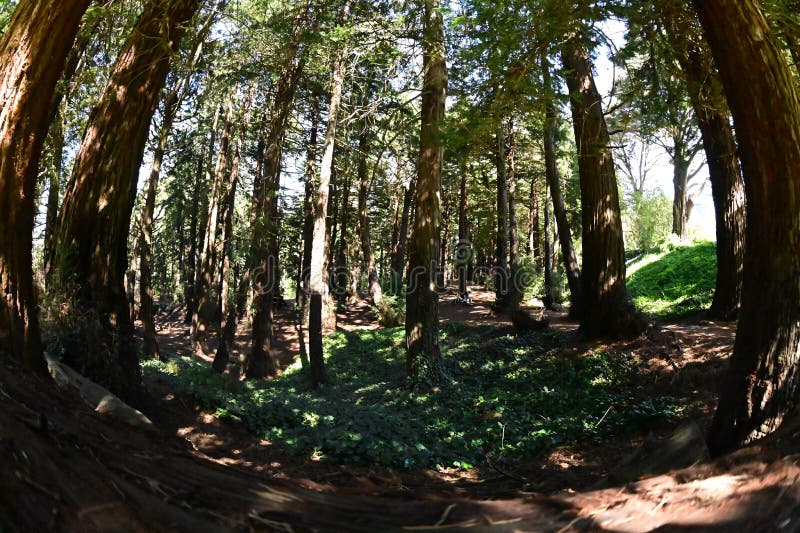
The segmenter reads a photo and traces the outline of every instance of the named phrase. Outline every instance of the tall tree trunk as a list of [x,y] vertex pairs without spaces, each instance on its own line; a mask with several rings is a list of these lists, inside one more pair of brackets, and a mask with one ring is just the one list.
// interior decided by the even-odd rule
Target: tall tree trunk
[[64,126],[63,108],[59,107],[57,114],[50,128],[49,134],[51,159],[48,170],[49,182],[46,209],[46,218],[44,236],[44,248],[43,252],[44,262],[44,276],[45,284],[49,287],[52,270],[52,256],[54,244],[54,234],[58,217],[58,213],[61,185],[61,180],[63,172]]
[[549,62],[545,56],[542,63],[545,87],[547,94],[544,140],[546,175],[548,187],[553,205],[553,212],[556,222],[559,242],[570,294],[570,317],[575,318],[581,317],[581,289],[580,272],[561,188],[561,178],[558,168],[556,139],[558,124],[558,112],[549,91],[553,91]]
[[301,325],[306,324],[308,319],[309,291],[309,285],[313,240],[314,218],[314,191],[315,185],[314,181],[317,170],[316,166],[319,120],[319,107],[318,96],[314,95],[312,100],[311,121],[311,128],[309,134],[309,142],[306,155],[305,189],[304,206],[303,247],[301,274],[302,285],[300,290],[301,298],[300,306],[301,312]]
[[[238,320],[236,301],[233,295],[234,289],[230,286],[231,280],[236,277],[231,268],[233,253],[234,219],[236,190],[240,172],[242,154],[247,136],[250,122],[250,113],[255,97],[255,91],[251,90],[240,125],[238,137],[231,164],[231,176],[228,181],[223,208],[223,235],[221,281],[221,315],[223,322],[212,368],[219,373],[225,372],[233,348]],[[252,262],[248,257],[248,267],[251,268]],[[254,199],[259,195],[255,194]]]
[[[327,235],[327,214],[334,154],[337,123],[341,100],[348,52],[346,46],[342,49],[334,52],[332,71],[330,100],[322,160],[320,165],[314,209],[314,223],[309,286],[311,292],[321,294],[323,302],[323,328],[327,331],[335,331],[336,323],[335,306],[331,297],[327,274],[326,261],[329,253]],[[345,22],[349,17],[349,0],[345,4],[340,20]]]
[[439,334],[438,299],[435,287],[438,254],[440,243],[440,202],[443,153],[442,128],[444,119],[447,82],[446,54],[441,0],[425,0],[424,25],[422,42],[424,79],[422,90],[420,146],[412,254],[410,260],[409,285],[406,306],[407,372],[412,382],[418,381],[423,373],[433,382],[441,380]]
[[549,197],[549,185],[545,190],[544,221],[545,244],[544,255],[544,289],[543,304],[545,309],[552,310],[555,302],[553,275],[553,270],[554,264],[552,251],[553,249],[551,236],[552,230]]
[[351,244],[350,240],[351,232],[350,213],[351,175],[346,173],[340,190],[341,202],[338,210],[341,211],[339,228],[341,228],[336,246],[337,252],[334,257],[331,280],[333,293],[337,299],[343,299],[348,303],[354,303],[358,297],[357,276],[352,276],[348,268],[348,256],[350,252]]
[[644,321],[632,305],[626,286],[625,257],[618,191],[607,127],[603,113],[602,100],[593,80],[589,55],[580,41],[574,38],[565,43],[562,58],[567,74],[567,84],[570,92],[574,131],[577,145],[581,193],[583,255],[581,332],[588,338],[618,338],[638,335],[644,327]]
[[462,157],[459,170],[460,176],[459,207],[458,240],[456,262],[458,270],[459,292],[458,297],[466,302],[469,298],[468,291],[468,278],[472,252],[469,234],[467,178],[466,160]]
[[173,56],[185,31],[185,25],[198,8],[199,0],[151,0],[147,4],[121,51],[102,96],[90,115],[84,138],[78,151],[59,220],[56,267],[62,279],[77,284],[76,302],[95,311],[103,328],[106,343],[113,355],[88,353],[84,346],[67,356],[70,362],[121,394],[131,396],[140,393],[141,380],[131,321],[125,303],[123,281],[127,264],[127,238],[136,190],[136,184],[152,117]]
[[673,151],[672,155],[673,169],[673,220],[672,233],[682,238],[687,237],[687,232],[686,223],[688,218],[686,213],[687,209],[687,190],[689,169],[690,161],[687,160],[686,148],[682,140],[675,136],[673,138]]
[[368,197],[370,184],[367,163],[367,155],[369,148],[369,129],[365,129],[359,141],[359,161],[358,166],[359,190],[358,207],[362,252],[368,279],[369,293],[374,305],[379,305],[382,299],[382,289],[380,284],[374,252],[372,247],[369,214]]
[[230,139],[233,122],[235,92],[230,94],[227,106],[214,173],[205,227],[200,265],[197,274],[197,309],[193,319],[193,345],[196,352],[209,354],[208,340],[213,331],[219,329],[219,323],[215,320],[219,315],[219,288],[218,283],[220,270],[221,248],[220,236],[223,232],[225,199],[228,188],[226,178],[230,179]]
[[[195,32],[193,48],[185,63],[185,71],[182,77],[176,81],[165,97],[162,121],[154,154],[145,202],[141,217],[140,258],[140,318],[143,328],[144,358],[161,358],[155,326],[154,308],[152,290],[152,267],[153,220],[155,209],[155,202],[159,184],[161,171],[169,137],[177,112],[185,97],[188,85],[202,54],[202,46],[216,18],[215,10]],[[179,257],[182,262],[184,250],[182,246]],[[219,7],[223,7],[227,0],[220,0]],[[179,268],[182,276],[185,269]]]
[[276,286],[277,238],[276,203],[278,199],[283,138],[287,127],[290,110],[294,101],[298,83],[304,68],[301,46],[301,37],[308,26],[309,9],[307,5],[294,21],[293,31],[276,86],[267,138],[263,168],[264,181],[250,243],[250,255],[257,258],[253,279],[254,294],[253,307],[252,345],[246,364],[246,376],[250,379],[259,379],[276,373],[277,367],[271,348],[273,332],[273,302]]
[[398,234],[397,248],[392,257],[392,265],[391,265],[393,284],[392,290],[394,294],[399,294],[403,290],[404,272],[408,239],[409,220],[410,220],[412,204],[416,196],[416,180],[413,180],[404,191],[403,203]]
[[216,142],[216,132],[219,116],[219,110],[216,110],[209,136],[209,147],[207,156],[202,152],[198,154],[198,166],[195,176],[193,195],[193,203],[192,222],[190,230],[190,237],[191,241],[188,261],[189,265],[188,282],[189,287],[187,290],[185,324],[191,325],[191,333],[194,338],[196,322],[195,318],[198,308],[198,297],[200,278],[197,274],[201,266],[203,241],[207,227],[209,195],[204,187],[211,181],[208,176],[210,167],[206,159],[212,159]]
[[39,161],[50,118],[48,103],[52,98],[68,52],[75,38],[81,18],[88,6],[88,0],[20,0],[5,31],[0,39],[0,225],[3,229],[0,233],[0,301],[0,351],[12,356],[20,361],[29,369],[42,373],[47,372],[42,350],[37,303],[32,270],[32,237],[35,207],[35,192]]
[[516,164],[516,138],[513,119],[510,119],[508,123],[509,132],[507,142],[508,147],[506,156],[508,172],[507,176],[508,186],[508,210],[509,232],[508,237],[509,241],[509,261],[511,265],[516,266],[519,260],[519,240],[517,219],[516,212],[516,185],[517,181]]
[[497,210],[496,256],[494,273],[495,297],[495,307],[499,310],[503,310],[506,306],[506,298],[508,291],[508,246],[509,224],[508,210],[509,204],[506,152],[506,137],[503,122],[497,129],[495,161],[497,174],[496,206]]
[[539,212],[539,197],[537,187],[537,177],[534,175],[531,180],[529,207],[529,217],[528,240],[529,250],[534,266],[540,261],[542,256],[541,251],[541,238]]
[[734,3],[721,0],[695,1],[705,33],[720,72],[734,120],[742,162],[747,203],[746,243],[740,316],[731,364],[721,390],[719,404],[709,433],[709,445],[713,453],[719,453],[753,440],[774,430],[797,405],[800,398],[800,306],[800,218],[800,131],[800,89],[783,57],[776,39],[755,0],[741,0]]
[[722,84],[705,41],[695,39],[696,13],[689,5],[676,0],[660,0],[659,7],[662,22],[668,31],[668,36],[682,69],[690,98],[698,120],[710,176],[715,209],[717,268],[716,286],[710,312],[711,317],[724,320],[731,320],[737,317],[741,299],[742,270],[744,253],[745,211],[744,184],[742,179],[733,131],[730,124],[728,108]]

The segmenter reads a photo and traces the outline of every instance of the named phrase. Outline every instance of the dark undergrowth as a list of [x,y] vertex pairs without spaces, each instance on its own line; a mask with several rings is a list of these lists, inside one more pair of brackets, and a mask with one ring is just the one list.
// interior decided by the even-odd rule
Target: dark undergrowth
[[453,323],[443,328],[443,357],[449,380],[447,385],[413,393],[406,386],[402,328],[332,334],[326,341],[328,383],[316,392],[308,390],[306,372],[297,364],[272,381],[241,382],[228,375],[215,375],[207,364],[191,359],[173,359],[168,362],[147,361],[142,364],[145,375],[168,381],[178,391],[192,394],[220,417],[241,421],[257,434],[293,454],[344,463],[373,464],[394,468],[429,467],[468,469],[487,460],[516,462],[537,456],[564,442],[600,441],[675,418],[682,409],[669,397],[650,398],[637,381],[639,369],[633,356],[613,350],[600,350],[577,356],[563,356],[564,337],[556,332],[519,333],[505,327],[470,327]]
[[713,298],[716,278],[716,245],[710,241],[688,244],[679,244],[667,243],[657,250],[632,261],[628,266],[628,278],[627,285],[632,298],[639,309],[659,319],[674,319],[689,316],[709,307]]

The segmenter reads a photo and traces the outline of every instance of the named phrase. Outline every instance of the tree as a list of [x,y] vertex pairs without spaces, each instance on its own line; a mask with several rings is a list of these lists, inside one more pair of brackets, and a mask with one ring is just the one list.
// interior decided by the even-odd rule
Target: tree
[[133,336],[133,326],[126,303],[123,280],[127,266],[127,237],[135,195],[137,179],[152,117],[173,56],[185,31],[185,24],[199,7],[199,0],[149,0],[119,55],[103,94],[91,114],[82,143],[78,151],[60,215],[57,229],[56,270],[65,287],[74,287],[73,302],[96,313],[102,332],[103,342],[111,354],[88,354],[86,349],[67,354],[69,361],[124,396],[137,395],[141,379]]
[[0,226],[0,289],[0,349],[21,361],[30,369],[45,373],[46,367],[42,352],[37,303],[32,274],[32,240],[35,188],[40,156],[50,118],[50,103],[83,14],[89,5],[88,0],[20,0],[0,40]]
[[584,44],[576,35],[566,42],[562,55],[570,96],[574,131],[577,144],[581,194],[583,259],[582,272],[582,309],[580,327],[582,334],[589,338],[607,337],[612,338],[636,336],[643,330],[644,322],[633,306],[626,287],[625,257],[618,191],[613,160],[609,146],[609,137],[602,107],[602,101],[593,79],[589,55]]
[[743,0],[733,3],[720,0],[694,1],[723,83],[737,131],[747,199],[747,220],[741,309],[732,359],[720,392],[720,399],[709,433],[709,446],[713,453],[723,452],[772,432],[800,400],[800,297],[800,218],[800,142],[800,90],[774,35],[755,0]]
[[[334,51],[331,80],[330,99],[328,110],[328,119],[315,197],[313,238],[309,284],[311,292],[321,294],[323,301],[323,327],[328,330],[335,329],[336,317],[334,305],[330,297],[330,290],[327,280],[326,258],[329,252],[329,241],[327,237],[327,215],[336,136],[337,121],[341,103],[347,57],[347,44],[342,44],[339,49]],[[346,0],[341,12],[340,22],[345,22],[349,18],[350,1]]]
[[736,150],[736,145],[723,88],[706,43],[694,37],[700,28],[693,10],[683,2],[672,0],[659,0],[657,5],[662,23],[666,29],[673,51],[679,62],[701,133],[709,171],[715,210],[717,246],[717,273],[716,286],[710,312],[712,317],[727,320],[735,318],[738,312],[741,298],[741,273],[743,261],[745,224],[744,186]]
[[435,288],[439,250],[441,176],[443,159],[442,124],[444,119],[447,84],[447,74],[444,25],[441,0],[424,0],[424,23],[422,40],[423,58],[423,77],[421,115],[420,148],[416,189],[416,215],[413,231],[413,243],[409,267],[409,284],[406,308],[407,373],[412,382],[418,380],[424,370],[432,381],[439,379],[440,365],[438,298]]

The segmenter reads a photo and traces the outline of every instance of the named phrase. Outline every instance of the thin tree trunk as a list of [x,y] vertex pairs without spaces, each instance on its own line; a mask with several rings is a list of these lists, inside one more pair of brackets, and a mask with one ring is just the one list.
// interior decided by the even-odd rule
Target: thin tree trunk
[[508,172],[507,176],[508,184],[508,211],[509,231],[508,235],[509,241],[509,261],[512,266],[516,266],[519,261],[519,238],[516,211],[516,185],[517,181],[516,164],[516,138],[513,119],[510,119],[508,124],[509,132],[507,142],[508,146],[507,155],[507,164]]
[[406,252],[408,240],[408,232],[412,203],[416,195],[416,180],[412,180],[404,193],[402,211],[400,221],[397,248],[392,257],[392,262],[393,294],[399,294],[403,289],[404,271],[406,260]]
[[[230,141],[233,119],[235,92],[229,96],[213,178],[212,186],[199,269],[197,273],[197,310],[193,318],[193,344],[195,351],[204,354],[209,354],[208,342],[218,315],[220,294],[218,284],[220,268],[221,250],[220,238],[223,231],[224,217],[224,204],[227,190],[226,179],[231,177],[228,171],[230,163]],[[219,322],[215,328],[219,330]]]
[[421,110],[420,150],[416,198],[416,211],[406,307],[407,372],[413,384],[424,375],[432,382],[441,380],[439,333],[438,298],[435,288],[440,229],[440,204],[443,151],[442,131],[445,109],[447,82],[446,54],[441,0],[425,0],[424,25],[422,44],[423,54],[423,80]]
[[541,238],[539,212],[539,197],[537,189],[537,178],[535,174],[531,180],[529,207],[529,231],[528,235],[529,249],[534,266],[540,261],[542,256],[541,251]]
[[684,239],[687,235],[686,222],[688,219],[687,212],[687,190],[689,169],[690,161],[687,161],[686,148],[683,142],[678,137],[673,137],[673,152],[672,156],[673,166],[673,220],[672,233]]
[[[224,235],[222,251],[221,288],[221,315],[223,322],[220,332],[218,345],[212,367],[216,372],[221,373],[225,371],[233,348],[238,320],[236,301],[233,295],[234,290],[230,286],[231,280],[235,278],[231,271],[231,265],[233,253],[233,233],[236,190],[240,172],[242,154],[250,123],[250,113],[255,97],[254,89],[250,94],[241,122],[237,141],[231,165],[231,176],[228,182],[225,194],[223,219]],[[248,257],[248,267],[253,263]]]
[[[311,292],[321,294],[323,303],[322,322],[325,331],[334,331],[336,326],[335,306],[331,297],[326,265],[328,255],[327,222],[329,195],[334,154],[337,123],[343,89],[347,55],[347,46],[335,52],[332,69],[330,104],[328,110],[328,120],[315,197],[313,235],[309,287]],[[349,0],[344,5],[340,21],[344,23],[349,17],[350,4]]]
[[0,228],[0,294],[0,351],[12,356],[22,362],[28,369],[43,373],[47,371],[43,356],[38,318],[38,307],[32,273],[32,237],[35,207],[35,191],[39,161],[50,118],[47,103],[51,101],[67,55],[75,38],[81,18],[88,6],[88,0],[20,0],[5,31],[0,39]]
[[466,160],[462,157],[459,170],[460,176],[459,207],[458,242],[456,262],[458,270],[459,292],[458,297],[466,302],[469,298],[468,289],[468,282],[469,268],[472,258],[472,251],[469,236],[468,202],[467,175]]
[[311,128],[309,134],[309,142],[306,155],[305,189],[304,208],[303,243],[303,251],[301,271],[302,286],[300,291],[301,297],[301,325],[306,324],[308,318],[310,267],[313,242],[314,216],[314,182],[317,170],[316,164],[319,122],[319,107],[318,96],[314,95],[312,100],[311,121]]
[[113,354],[93,353],[83,347],[64,358],[123,396],[138,396],[141,391],[141,380],[131,321],[125,301],[123,284],[127,263],[127,240],[139,169],[148,136],[149,126],[173,56],[185,31],[185,25],[199,7],[199,0],[151,0],[146,6],[122,49],[101,99],[90,115],[84,138],[78,151],[59,220],[56,267],[62,280],[69,280],[77,285],[76,302],[95,311],[104,330],[105,343]]
[[369,214],[368,198],[369,190],[369,174],[367,164],[367,155],[369,148],[369,139],[370,131],[365,129],[359,141],[358,165],[359,187],[358,209],[362,251],[363,257],[368,279],[369,293],[374,305],[379,305],[382,299],[382,289],[380,284],[374,252],[372,247]]
[[553,249],[551,236],[552,230],[549,197],[549,186],[546,186],[545,193],[544,218],[545,245],[544,264],[544,289],[543,304],[545,309],[552,310],[555,302],[554,294],[553,271],[554,264],[552,251]]
[[800,306],[800,218],[800,143],[800,89],[765,18],[754,0],[731,1],[706,0],[694,2],[720,73],[734,120],[742,162],[747,203],[746,245],[743,276],[742,303],[732,359],[721,389],[719,403],[709,434],[709,447],[713,453],[720,453],[772,432],[800,402]]
[[589,55],[576,37],[566,42],[562,57],[567,74],[567,84],[570,92],[574,131],[577,145],[581,192],[583,244],[581,331],[588,338],[616,338],[637,336],[642,330],[645,322],[632,305],[626,286],[624,246],[617,185],[607,128],[602,107],[602,100],[594,83]]
[[[581,289],[580,272],[561,188],[561,178],[558,168],[556,138],[558,123],[558,113],[549,92],[547,96],[544,140],[546,175],[548,187],[553,204],[553,211],[556,222],[561,253],[570,292],[570,317],[577,318],[581,315]],[[545,57],[542,64],[546,91],[552,90],[552,86],[549,61]]]
[[503,310],[506,305],[505,301],[508,291],[508,237],[509,233],[508,202],[509,194],[506,164],[506,141],[503,123],[497,129],[495,161],[497,173],[497,198],[496,202],[497,214],[496,252],[494,276],[495,294],[495,307],[499,310]]
[[63,110],[60,106],[57,115],[52,124],[49,132],[51,159],[48,171],[49,179],[44,237],[44,248],[43,252],[44,262],[44,278],[46,286],[50,286],[50,279],[52,272],[52,258],[54,243],[54,234],[57,222],[61,185],[61,179],[63,172],[64,124]]

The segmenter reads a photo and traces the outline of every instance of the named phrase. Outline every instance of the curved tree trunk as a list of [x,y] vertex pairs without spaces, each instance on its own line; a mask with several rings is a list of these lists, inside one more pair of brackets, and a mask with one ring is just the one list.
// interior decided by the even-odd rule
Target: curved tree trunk
[[199,0],[150,0],[125,43],[101,98],[91,113],[83,140],[78,151],[59,220],[56,267],[61,279],[76,284],[76,303],[95,311],[105,333],[103,341],[113,354],[110,360],[106,354],[87,354],[84,348],[66,357],[75,365],[123,396],[138,395],[141,383],[138,359],[134,344],[132,323],[126,306],[123,282],[127,264],[127,238],[135,196],[138,173],[149,132],[149,126],[173,56],[185,31],[185,25],[199,7]]
[[577,146],[581,191],[583,251],[581,332],[588,338],[616,338],[636,336],[643,330],[644,322],[633,306],[627,291],[623,237],[617,184],[601,98],[594,83],[589,56],[581,42],[573,38],[567,42],[562,54],[570,94],[574,129]]
[[447,83],[446,54],[441,0],[425,0],[424,27],[422,43],[424,80],[422,89],[420,151],[416,197],[416,208],[406,308],[407,373],[412,383],[416,383],[424,372],[432,382],[441,379],[439,333],[438,296],[435,290],[437,263],[440,241],[440,203],[443,154],[442,127],[444,118]]
[[668,36],[682,69],[690,98],[698,120],[709,170],[715,209],[717,268],[716,286],[710,312],[712,318],[731,320],[737,317],[741,299],[741,285],[744,250],[745,216],[744,184],[742,179],[733,131],[730,124],[728,108],[721,81],[714,65],[712,56],[704,41],[695,39],[696,13],[682,1],[672,0],[661,0],[659,4],[661,19],[668,31]]
[[32,268],[32,237],[35,207],[35,191],[39,160],[51,116],[48,104],[52,98],[67,55],[75,38],[81,18],[88,6],[88,0],[20,0],[6,30],[0,38],[0,228],[0,294],[0,350],[23,362],[27,368],[43,373],[47,371],[42,349]]
[[721,76],[735,123],[743,166],[747,206],[746,249],[743,275],[742,304],[733,354],[709,435],[709,445],[713,453],[720,453],[773,431],[800,401],[800,250],[800,89],[756,1],[697,0],[695,4]]

